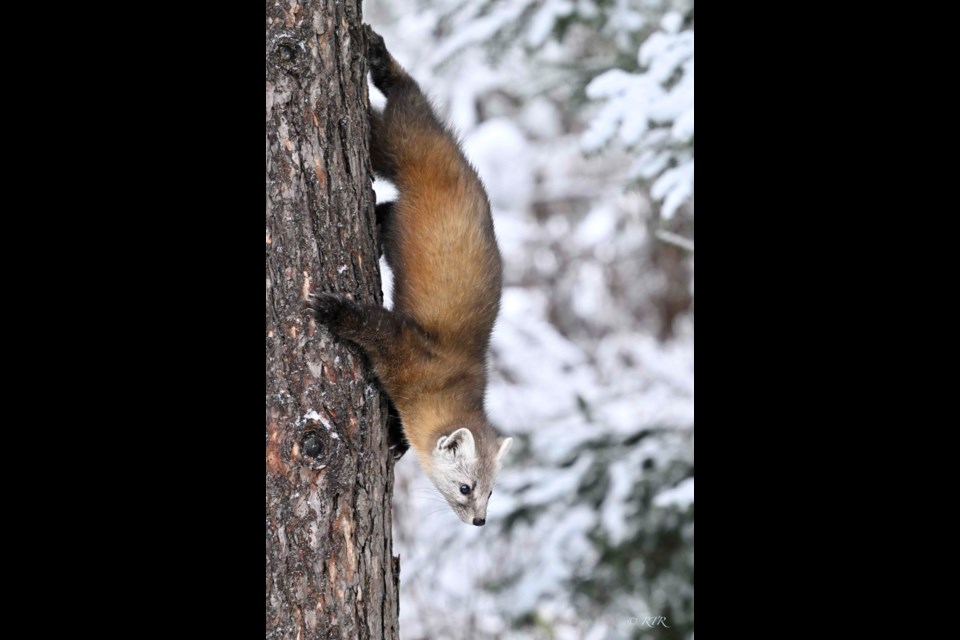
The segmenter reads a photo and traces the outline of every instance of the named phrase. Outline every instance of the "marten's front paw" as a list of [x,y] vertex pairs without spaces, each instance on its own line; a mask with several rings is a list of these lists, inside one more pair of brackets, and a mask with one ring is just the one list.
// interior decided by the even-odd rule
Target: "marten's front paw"
[[392,402],[389,404],[389,411],[387,424],[388,430],[388,445],[394,460],[398,460],[406,453],[410,446],[402,427],[402,422],[400,416]]
[[315,318],[317,322],[329,326],[335,326],[341,315],[348,301],[340,296],[328,293],[311,293],[306,303],[306,311],[312,314]]

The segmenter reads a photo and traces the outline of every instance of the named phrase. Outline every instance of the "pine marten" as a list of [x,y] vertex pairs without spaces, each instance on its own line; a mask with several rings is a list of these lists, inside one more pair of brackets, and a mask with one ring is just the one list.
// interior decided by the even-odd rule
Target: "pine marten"
[[401,418],[403,431],[428,476],[462,521],[483,526],[495,477],[513,439],[499,436],[486,417],[483,398],[487,382],[486,356],[501,297],[502,267],[487,196],[480,178],[465,157],[453,133],[438,118],[416,81],[390,56],[381,37],[366,25],[367,59],[374,85],[388,98],[383,113],[371,110],[371,157],[374,173],[395,183],[399,194],[397,200],[376,207],[383,252],[394,274],[393,310],[354,302],[334,294],[312,294],[308,304],[318,322],[327,326],[333,334],[362,348]]

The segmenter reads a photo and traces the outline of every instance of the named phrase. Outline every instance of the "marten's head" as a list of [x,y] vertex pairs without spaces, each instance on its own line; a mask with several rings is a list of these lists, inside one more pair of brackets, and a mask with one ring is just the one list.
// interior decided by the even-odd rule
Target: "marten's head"
[[428,473],[432,482],[444,497],[458,517],[465,523],[481,526],[485,523],[488,504],[502,459],[512,445],[512,438],[498,437],[489,426],[484,429],[459,428],[447,436],[439,437],[432,452],[432,458]]

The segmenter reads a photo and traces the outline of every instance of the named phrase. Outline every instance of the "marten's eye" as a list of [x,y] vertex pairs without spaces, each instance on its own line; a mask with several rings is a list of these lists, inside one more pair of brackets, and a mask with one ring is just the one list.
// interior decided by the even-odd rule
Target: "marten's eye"
[[465,484],[461,484],[460,486],[460,490],[461,494],[465,495],[469,495],[471,492],[471,487]]

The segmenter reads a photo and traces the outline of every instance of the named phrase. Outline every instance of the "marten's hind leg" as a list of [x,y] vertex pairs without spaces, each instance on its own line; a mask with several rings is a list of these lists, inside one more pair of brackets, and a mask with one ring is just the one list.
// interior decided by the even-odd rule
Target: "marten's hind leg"
[[401,90],[408,84],[418,88],[416,83],[396,61],[386,49],[383,38],[368,25],[363,25],[367,42],[367,60],[374,85],[389,99],[396,90]]
[[376,222],[378,233],[378,257],[383,257],[384,250],[387,245],[387,239],[390,233],[390,225],[393,218],[393,213],[395,201],[388,201],[386,202],[378,203],[375,210],[376,216]]
[[387,106],[378,122],[382,150],[388,160],[395,164],[391,167],[395,172],[397,163],[402,163],[403,159],[399,157],[402,153],[404,144],[408,145],[419,131],[443,131],[443,126],[436,117],[430,104],[417,83],[399,64],[386,49],[383,38],[368,26],[364,25],[367,42],[367,61],[373,83],[387,97]]
[[369,110],[370,134],[370,142],[369,147],[373,170],[378,176],[395,182],[397,173],[396,158],[390,153],[387,138],[387,132],[384,127],[384,117],[382,112],[372,107]]

